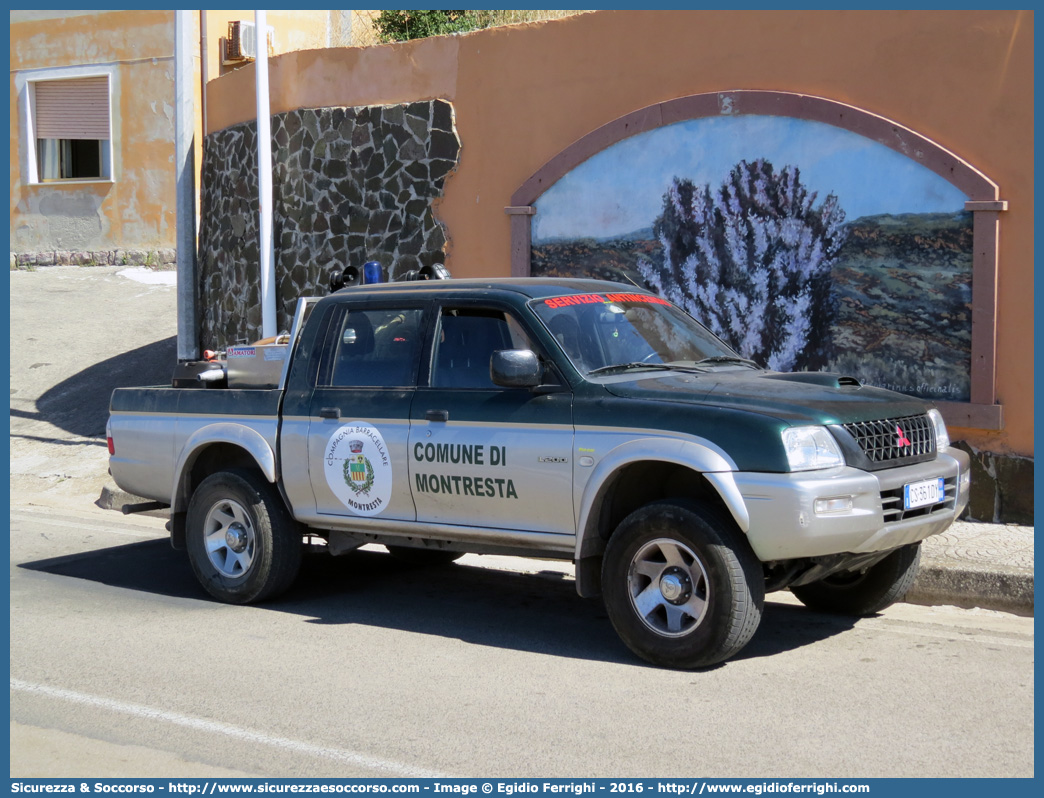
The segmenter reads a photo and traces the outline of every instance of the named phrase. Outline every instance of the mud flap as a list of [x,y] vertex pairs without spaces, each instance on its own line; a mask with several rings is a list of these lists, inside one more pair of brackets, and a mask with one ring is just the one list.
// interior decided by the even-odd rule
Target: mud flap
[[170,542],[172,547],[176,550],[182,551],[186,549],[186,512],[172,512],[171,516],[171,520],[167,522],[166,526],[170,534]]
[[596,598],[601,596],[601,583],[602,555],[597,556],[585,557],[575,561],[575,573],[576,589],[579,596],[583,598]]

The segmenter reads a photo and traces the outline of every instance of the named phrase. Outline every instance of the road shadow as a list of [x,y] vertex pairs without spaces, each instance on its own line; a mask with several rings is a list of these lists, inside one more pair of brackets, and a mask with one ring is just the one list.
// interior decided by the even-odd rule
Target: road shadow
[[177,340],[174,336],[118,355],[95,364],[60,382],[43,393],[35,404],[35,413],[11,408],[11,418],[47,422],[73,435],[85,437],[104,436],[111,395],[115,388],[149,385],[169,385],[177,360]]
[[96,582],[111,586],[173,598],[190,599],[203,597],[203,591],[194,577],[183,552],[174,551],[167,539],[156,539],[20,564],[24,569]]
[[[408,565],[381,551],[359,551],[338,558],[319,553],[306,556],[296,584],[280,598],[256,606],[272,611],[296,614],[308,623],[328,625],[364,625],[457,639],[474,644],[563,657],[645,666],[618,640],[600,601],[579,599],[574,582],[553,571],[525,574],[458,563],[428,567]],[[195,580],[184,552],[174,551],[166,540],[154,540],[22,564],[22,568],[178,599],[212,601]],[[761,626],[751,642],[735,659],[759,658],[804,647],[848,630],[855,621],[768,602]]]
[[770,657],[777,654],[814,644],[851,630],[859,619],[847,616],[818,612],[796,605],[773,602],[770,594],[765,604],[761,623],[751,642],[733,657],[733,661]]

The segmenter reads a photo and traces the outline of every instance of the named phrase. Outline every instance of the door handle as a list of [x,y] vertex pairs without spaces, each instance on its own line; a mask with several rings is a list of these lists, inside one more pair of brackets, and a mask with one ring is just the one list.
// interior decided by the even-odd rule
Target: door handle
[[340,418],[340,412],[339,408],[328,407],[320,408],[319,417],[323,419],[332,419],[336,420]]
[[427,421],[438,422],[448,422],[449,418],[449,412],[446,410],[427,410],[425,414],[425,418]]

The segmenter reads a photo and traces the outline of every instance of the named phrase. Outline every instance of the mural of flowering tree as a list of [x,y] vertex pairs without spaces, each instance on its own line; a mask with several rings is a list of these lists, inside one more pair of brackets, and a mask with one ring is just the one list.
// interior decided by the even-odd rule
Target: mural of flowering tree
[[692,314],[744,356],[778,371],[818,370],[830,363],[832,326],[838,309],[830,272],[846,239],[845,214],[833,193],[816,207],[816,194],[803,187],[798,168],[787,165],[777,172],[768,160],[739,161],[716,192],[708,185],[696,186],[692,181],[675,177],[663,198],[663,208],[652,229],[663,250],[662,266],[641,258],[637,269],[651,288]]

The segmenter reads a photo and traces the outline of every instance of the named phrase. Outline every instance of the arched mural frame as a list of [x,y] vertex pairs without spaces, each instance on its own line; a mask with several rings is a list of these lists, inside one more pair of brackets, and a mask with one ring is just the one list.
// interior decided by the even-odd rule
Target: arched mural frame
[[511,276],[529,276],[532,244],[531,227],[537,199],[567,173],[592,156],[631,136],[678,122],[714,116],[761,115],[797,118],[829,124],[855,133],[893,149],[941,176],[969,197],[964,209],[973,213],[972,333],[971,348],[971,402],[937,402],[951,426],[999,431],[1003,425],[1002,407],[996,402],[996,336],[999,217],[1009,204],[999,198],[999,186],[959,157],[929,139],[889,119],[844,103],[808,95],[773,91],[737,90],[692,95],[656,104],[631,112],[592,131],[549,160],[515,191],[505,212],[511,217]]

